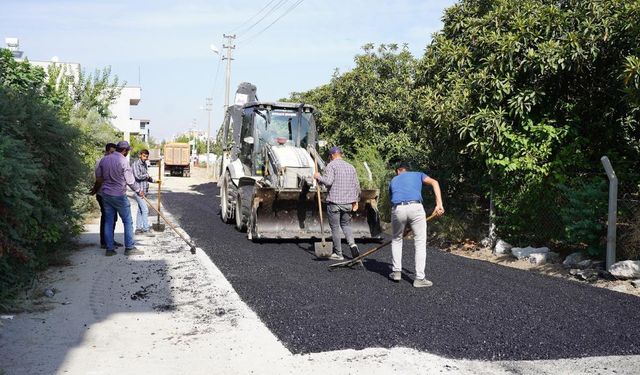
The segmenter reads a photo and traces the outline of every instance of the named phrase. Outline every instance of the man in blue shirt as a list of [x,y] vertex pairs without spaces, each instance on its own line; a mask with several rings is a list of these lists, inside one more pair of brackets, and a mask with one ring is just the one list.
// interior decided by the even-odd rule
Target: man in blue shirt
[[421,172],[411,172],[408,163],[400,163],[396,168],[396,175],[392,180],[389,187],[392,206],[392,256],[393,260],[392,271],[389,277],[395,282],[401,281],[403,236],[406,225],[409,224],[414,234],[415,256],[415,277],[413,287],[428,287],[433,283],[425,278],[427,229],[426,216],[422,202],[422,185],[428,185],[432,187],[435,195],[436,205],[433,213],[438,216],[444,215],[444,211],[440,189],[438,181]]

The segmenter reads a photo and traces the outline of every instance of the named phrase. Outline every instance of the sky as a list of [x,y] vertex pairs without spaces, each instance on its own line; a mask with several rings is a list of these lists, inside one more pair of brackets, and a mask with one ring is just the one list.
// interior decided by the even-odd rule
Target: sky
[[[19,37],[20,48],[30,60],[49,60],[55,56],[62,62],[78,62],[87,73],[110,66],[113,75],[130,85],[141,85],[142,98],[138,106],[132,107],[132,117],[151,120],[151,135],[155,140],[170,139],[173,135],[192,129],[207,131],[208,119],[204,106],[206,97],[214,98],[210,120],[212,137],[223,120],[226,64],[221,58],[225,53],[223,34],[236,34],[231,64],[230,102],[239,83],[250,82],[256,85],[259,100],[272,101],[286,97],[292,92],[305,91],[327,83],[336,69],[343,73],[353,68],[354,58],[366,43],[406,43],[414,56],[421,57],[433,34],[441,29],[443,10],[454,4],[455,0],[349,0],[233,0],[134,1],[126,0],[0,0],[0,45],[4,47],[4,37]],[[217,55],[209,48],[212,43],[221,52]]]

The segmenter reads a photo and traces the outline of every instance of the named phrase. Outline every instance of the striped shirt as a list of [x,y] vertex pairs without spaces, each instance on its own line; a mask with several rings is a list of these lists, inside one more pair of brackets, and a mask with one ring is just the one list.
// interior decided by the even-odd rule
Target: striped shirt
[[328,164],[324,172],[324,175],[319,178],[319,182],[328,187],[329,191],[326,202],[336,204],[349,204],[359,201],[360,190],[360,186],[355,168],[353,166],[342,159],[335,159]]
[[96,178],[101,178],[104,180],[102,186],[102,194],[113,196],[124,196],[126,193],[126,185],[136,192],[140,192],[140,187],[136,182],[129,164],[125,156],[118,152],[115,152],[102,158],[95,172]]
[[132,165],[132,171],[135,179],[143,190],[144,190],[145,194],[147,193],[149,188],[149,184],[148,180],[150,176],[149,176],[146,162],[142,161],[142,159],[137,159]]

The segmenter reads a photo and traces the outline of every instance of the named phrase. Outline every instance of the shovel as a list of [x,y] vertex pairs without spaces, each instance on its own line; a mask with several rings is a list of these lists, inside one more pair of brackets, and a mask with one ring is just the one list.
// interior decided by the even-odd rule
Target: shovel
[[161,208],[160,202],[161,202],[160,196],[161,198],[161,190],[162,178],[161,163],[158,164],[158,169],[159,173],[157,182],[158,186],[157,199],[157,207],[156,212],[158,212],[157,218],[157,222],[156,223],[152,225],[153,230],[157,232],[163,232],[165,229],[165,225],[160,222],[160,217],[159,213]]
[[[324,257],[328,257],[332,254],[333,250],[333,246],[332,242],[325,241],[324,231],[323,214],[321,199],[320,184],[319,182],[316,182],[316,192],[319,212],[321,232],[321,242],[316,242],[314,245],[315,256],[319,258]],[[313,160],[315,160],[315,170],[318,171],[318,166],[317,157]]]
[[[392,240],[388,240],[379,245],[374,247],[370,249],[358,256],[349,260],[336,263],[329,265],[329,270],[341,267],[352,267],[364,258],[391,244]],[[411,231],[411,229],[407,228],[408,229],[404,232],[403,239],[405,239]],[[426,218],[426,222],[430,220],[436,216],[435,213]]]
[[175,227],[161,212],[157,210],[149,200],[148,200],[145,195],[143,198],[151,208],[153,208],[164,221],[170,226],[172,230],[182,238],[190,247],[190,252],[193,254],[197,253],[196,252],[196,246],[186,238],[183,234],[178,231]]

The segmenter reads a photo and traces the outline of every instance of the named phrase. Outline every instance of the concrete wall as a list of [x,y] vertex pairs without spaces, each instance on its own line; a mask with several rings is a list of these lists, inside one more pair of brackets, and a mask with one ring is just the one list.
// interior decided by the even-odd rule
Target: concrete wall
[[77,82],[79,79],[79,74],[82,66],[78,63],[65,62],[43,61],[28,61],[32,65],[42,67],[48,75],[48,68],[54,65],[57,67],[61,68],[60,73],[56,80],[58,84],[63,76],[71,77],[74,82]]

